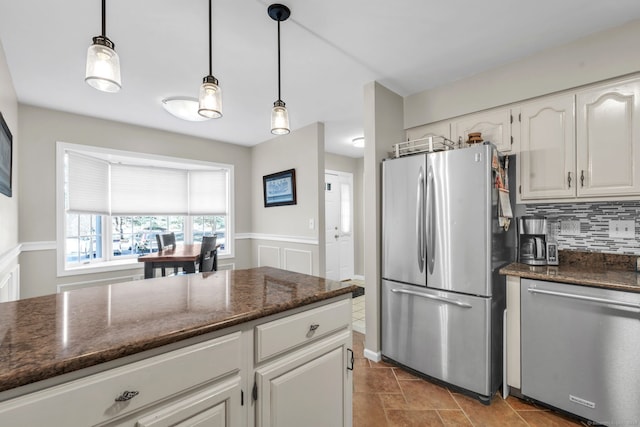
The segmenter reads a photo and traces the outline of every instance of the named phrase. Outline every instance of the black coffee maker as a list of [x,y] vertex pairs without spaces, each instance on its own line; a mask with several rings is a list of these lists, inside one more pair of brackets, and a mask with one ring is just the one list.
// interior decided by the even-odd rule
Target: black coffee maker
[[518,219],[518,262],[530,265],[547,265],[546,245],[547,237],[547,221],[545,217],[535,216],[523,216]]

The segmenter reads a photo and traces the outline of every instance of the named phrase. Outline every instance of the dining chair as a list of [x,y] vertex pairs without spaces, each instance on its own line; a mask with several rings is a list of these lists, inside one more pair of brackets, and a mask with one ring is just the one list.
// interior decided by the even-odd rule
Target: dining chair
[[[158,248],[158,252],[168,248],[175,249],[176,247],[176,240],[174,231],[173,232],[161,234],[161,233],[156,234],[156,239]],[[166,276],[165,267],[161,267],[161,272],[162,276]],[[174,274],[178,274],[178,267],[174,267]]]
[[202,240],[200,257],[199,262],[199,272],[207,272],[216,271],[217,268],[216,261],[217,250],[216,245],[217,235],[211,236],[203,236]]

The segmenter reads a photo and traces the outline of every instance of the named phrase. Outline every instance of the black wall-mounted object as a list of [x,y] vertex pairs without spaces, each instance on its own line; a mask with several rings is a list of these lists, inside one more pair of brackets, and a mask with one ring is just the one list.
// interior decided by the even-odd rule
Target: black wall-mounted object
[[2,113],[0,113],[0,193],[4,194],[10,198],[12,195],[12,135],[3,117]]
[[288,170],[263,176],[263,184],[264,206],[268,207],[288,205],[294,205],[297,203],[296,198],[296,190],[295,169]]

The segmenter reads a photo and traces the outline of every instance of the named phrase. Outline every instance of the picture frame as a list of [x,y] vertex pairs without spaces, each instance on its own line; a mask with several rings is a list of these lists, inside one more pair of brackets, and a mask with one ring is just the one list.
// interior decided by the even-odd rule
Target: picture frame
[[293,205],[297,204],[296,191],[296,187],[295,168],[263,176],[263,187],[264,207],[269,207],[289,205]]
[[557,265],[559,264],[557,243],[552,243],[548,242],[547,245],[546,249],[547,259],[547,264],[550,265]]
[[12,198],[12,135],[1,112],[0,114],[0,193]]

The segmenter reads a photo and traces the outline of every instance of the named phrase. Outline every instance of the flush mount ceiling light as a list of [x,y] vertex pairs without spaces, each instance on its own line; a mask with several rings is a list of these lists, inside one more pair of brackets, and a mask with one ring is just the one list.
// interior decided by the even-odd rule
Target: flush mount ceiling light
[[357,137],[352,139],[352,143],[353,147],[360,148],[364,148],[365,144],[365,142],[364,137]]
[[278,98],[274,103],[271,116],[271,133],[278,135],[288,134],[290,130],[288,112],[284,103],[281,99],[281,81],[280,58],[280,22],[288,19],[290,15],[290,10],[288,7],[281,4],[273,4],[268,7],[268,13],[271,18],[277,22],[278,65]]
[[203,83],[200,88],[199,95],[199,105],[198,114],[207,118],[218,118],[222,117],[222,96],[220,87],[218,85],[218,81],[212,74],[212,1],[209,0],[209,74],[203,78]]
[[115,51],[113,42],[106,37],[106,13],[105,0],[102,0],[102,34],[93,38],[93,44],[88,48],[86,67],[86,74],[85,81],[93,87],[101,91],[114,93],[120,91],[121,85],[120,64],[118,55]]
[[199,107],[199,100],[191,97],[171,97],[162,100],[162,105],[165,110],[174,116],[181,119],[189,121],[205,121],[210,119],[203,116],[198,113]]

